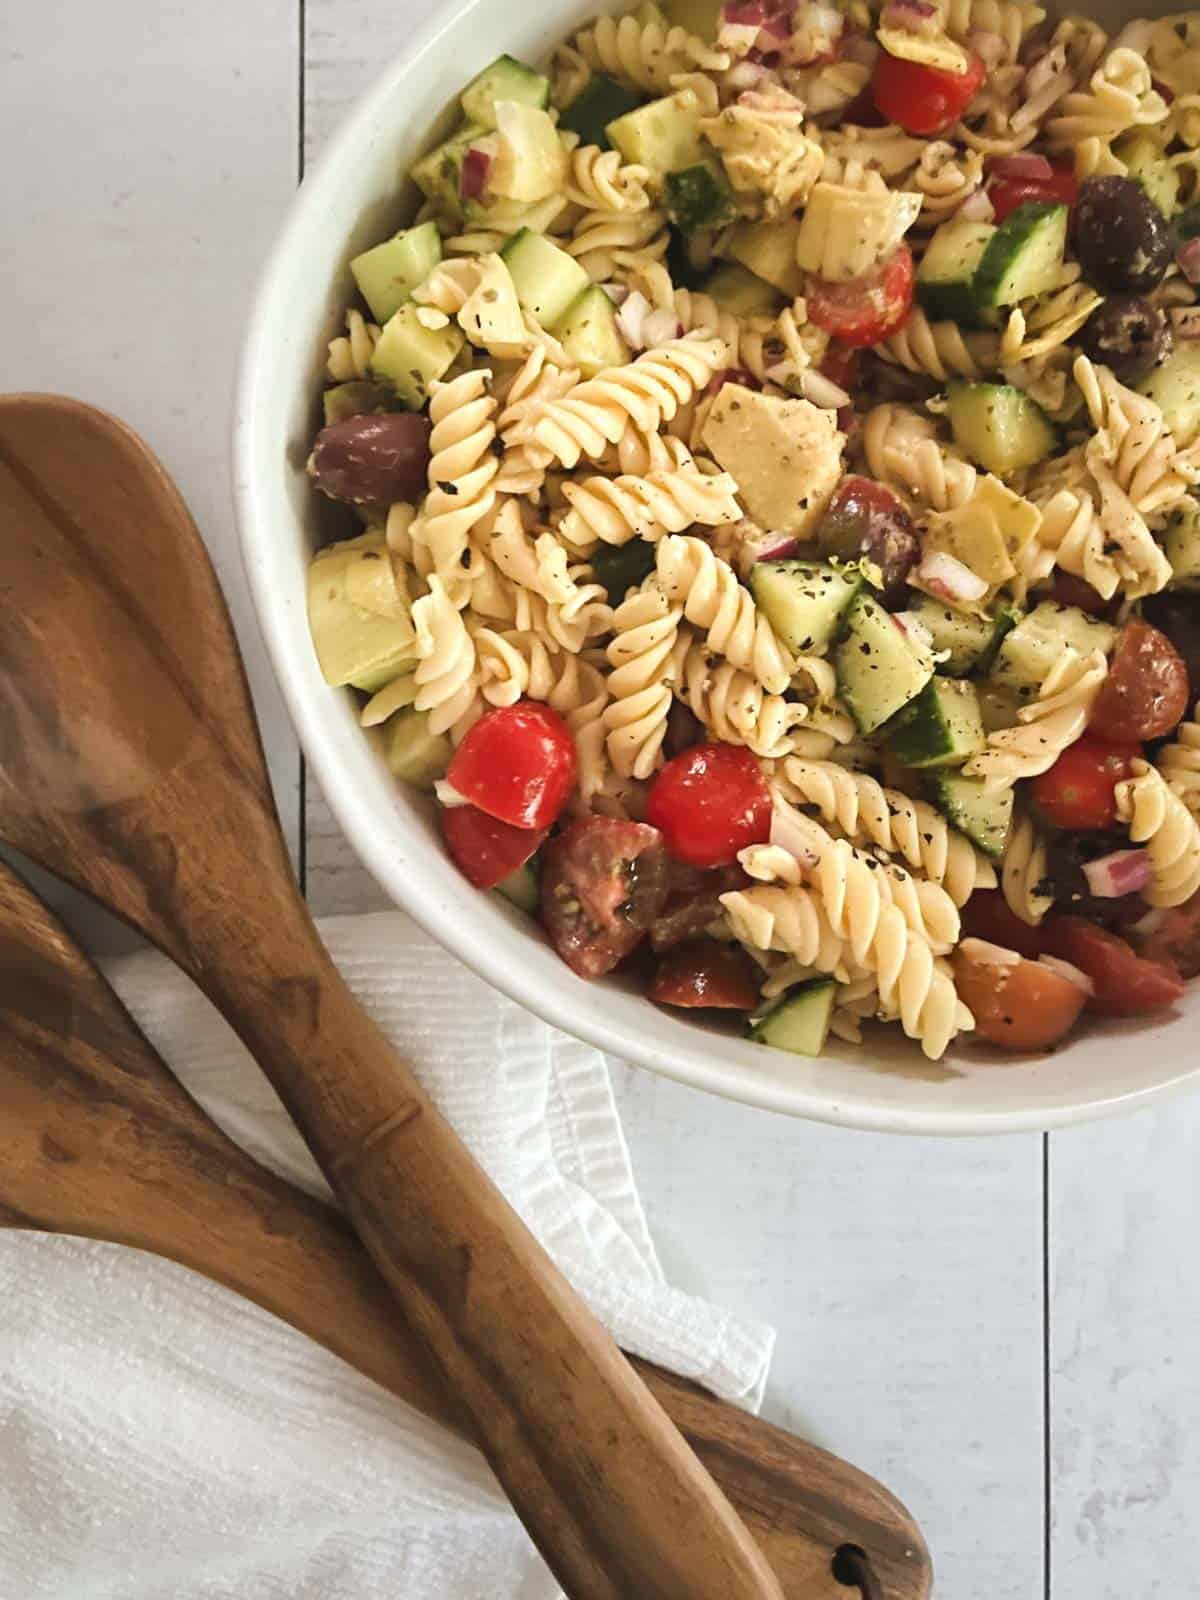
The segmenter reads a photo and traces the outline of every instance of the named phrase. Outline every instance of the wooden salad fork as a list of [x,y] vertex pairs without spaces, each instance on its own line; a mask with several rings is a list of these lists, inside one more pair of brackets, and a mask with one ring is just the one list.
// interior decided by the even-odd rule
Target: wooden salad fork
[[[420,1344],[400,1318],[373,1263],[338,1212],[269,1172],[228,1139],[181,1087],[84,953],[25,885],[0,866],[0,1119],[6,1132],[0,1174],[0,1223],[109,1240],[167,1257],[235,1290],[302,1331],[420,1411],[458,1432],[469,1433],[468,1422],[428,1371]],[[867,1600],[927,1600],[931,1570],[921,1535],[903,1506],[877,1483],[836,1458],[644,1362],[633,1365],[741,1515],[788,1598],[838,1600],[850,1581]]]

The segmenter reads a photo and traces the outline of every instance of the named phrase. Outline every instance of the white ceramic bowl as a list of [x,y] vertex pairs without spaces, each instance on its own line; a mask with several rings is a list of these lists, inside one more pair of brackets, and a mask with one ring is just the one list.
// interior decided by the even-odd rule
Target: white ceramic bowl
[[416,36],[358,107],[300,191],[261,282],[244,352],[235,419],[236,489],[245,564],[263,631],[304,749],[349,840],[386,892],[445,946],[492,984],[558,1026],[616,1055],[700,1088],[770,1109],[864,1129],[931,1134],[991,1133],[1049,1127],[1140,1105],[1200,1073],[1188,1036],[1200,1015],[1200,989],[1182,1014],[1164,1023],[1091,1029],[1055,1056],[1024,1063],[973,1047],[940,1064],[926,1063],[909,1043],[879,1029],[861,1050],[836,1044],[825,1058],[811,1061],[760,1047],[658,1008],[613,981],[586,983],[559,961],[534,926],[499,898],[474,891],[443,854],[427,803],[394,781],[358,726],[350,693],[327,688],[318,671],[307,628],[305,575],[320,512],[302,469],[315,427],[323,353],[353,295],[347,260],[397,227],[408,213],[403,174],[451,120],[449,109],[469,77],[502,51],[536,61],[597,7],[593,0],[550,0],[525,8],[504,0],[463,0]]

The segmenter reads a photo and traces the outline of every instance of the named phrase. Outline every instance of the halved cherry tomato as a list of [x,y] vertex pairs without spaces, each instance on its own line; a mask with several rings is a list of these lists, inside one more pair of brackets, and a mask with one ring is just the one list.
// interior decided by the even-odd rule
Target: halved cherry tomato
[[1181,905],[1157,913],[1151,932],[1139,933],[1134,930],[1139,952],[1149,960],[1165,964],[1186,978],[1200,976],[1200,891]]
[[957,948],[952,962],[959,995],[974,1016],[977,1034],[990,1042],[1015,1051],[1043,1050],[1059,1042],[1076,1023],[1087,997],[1084,988],[1038,961],[1023,958],[1007,965],[984,959],[972,951],[969,941]]
[[1078,967],[1090,977],[1096,990],[1088,1002],[1088,1009],[1109,1016],[1136,1016],[1162,1010],[1176,1003],[1186,989],[1180,974],[1169,964],[1139,956],[1125,939],[1078,917],[1052,918],[1045,929],[1050,952]]
[[998,176],[992,179],[986,190],[995,214],[995,222],[999,223],[1020,206],[1030,202],[1057,202],[1073,205],[1078,197],[1078,182],[1072,166],[1062,165],[1053,168],[1050,176],[1017,178]]
[[955,122],[984,83],[986,75],[985,63],[978,57],[971,54],[966,72],[961,74],[934,68],[893,56],[885,51],[881,54],[872,79],[872,90],[875,104],[888,120],[898,124],[912,135],[929,135],[943,132]]
[[973,937],[1016,952],[1031,959],[1036,959],[1046,948],[1041,928],[1025,924],[1011,909],[999,889],[974,892],[962,910],[962,937]]
[[1060,604],[1073,606],[1093,616],[1103,616],[1109,611],[1110,605],[1091,584],[1076,575],[1057,568],[1053,579],[1054,600]]
[[655,952],[661,953],[687,940],[695,939],[723,915],[720,895],[748,885],[751,881],[737,864],[702,870],[677,861],[670,863],[668,895],[661,911],[650,930],[650,943]]
[[451,855],[462,872],[475,887],[483,889],[493,888],[530,859],[546,838],[548,831],[514,827],[493,817],[471,805],[444,807],[440,813],[441,828]]
[[1113,743],[1086,735],[1064,750],[1049,769],[1034,779],[1032,789],[1034,802],[1044,817],[1058,826],[1073,831],[1102,829],[1112,826],[1116,820],[1115,784],[1133,775],[1132,761],[1143,753],[1139,744]]
[[662,1004],[688,1008],[698,1007],[750,1011],[757,1005],[759,996],[758,974],[751,959],[740,946],[721,943],[713,939],[696,939],[678,945],[661,959],[649,990],[649,998]]
[[451,786],[482,811],[517,828],[539,829],[548,827],[559,815],[574,785],[577,766],[576,746],[566,722],[554,709],[533,700],[521,700],[510,706],[490,710],[469,730],[451,761],[446,777]]
[[717,867],[734,861],[740,849],[769,839],[772,797],[756,758],[745,748],[716,742],[694,746],[663,766],[647,795],[646,820],[661,830],[668,852],[679,860],[700,867]]
[[591,815],[574,822],[546,846],[541,877],[541,907],[543,923],[557,952],[574,971],[587,978],[610,971],[637,946],[661,910],[667,892],[669,864],[658,829],[645,824]]
[[1178,725],[1188,705],[1188,671],[1182,657],[1166,635],[1140,618],[1132,618],[1121,631],[1107,677],[1094,704],[1089,723],[1090,730],[1101,737],[1120,742],[1149,740],[1167,735]]
[[855,279],[835,283],[810,274],[806,279],[806,303],[810,320],[846,345],[857,348],[873,345],[897,329],[910,313],[914,295],[914,269],[911,251],[902,244],[878,269]]

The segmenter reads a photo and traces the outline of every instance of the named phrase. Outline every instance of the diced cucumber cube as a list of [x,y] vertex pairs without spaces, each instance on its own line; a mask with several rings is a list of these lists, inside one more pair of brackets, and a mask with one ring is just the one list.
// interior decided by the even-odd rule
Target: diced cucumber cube
[[934,656],[928,645],[889,614],[878,601],[860,589],[846,614],[847,634],[832,654],[840,691],[861,733],[872,733],[919,694],[934,673]]
[[833,979],[815,978],[789,989],[770,1009],[748,1025],[748,1038],[754,1042],[808,1057],[818,1057],[825,1047],[835,1002],[837,986]]
[[667,174],[664,187],[665,207],[672,221],[685,233],[719,228],[732,219],[737,211],[733,191],[722,169],[713,161],[702,161],[696,165]]
[[931,780],[931,798],[950,823],[969,838],[985,854],[995,860],[1003,856],[1013,814],[1014,791],[1011,785],[997,789],[989,788],[984,780],[967,777],[957,773],[940,773]]
[[395,398],[390,390],[381,385],[365,381],[349,381],[324,390],[323,397],[324,424],[329,425],[353,416],[395,409]]
[[540,887],[537,874],[532,864],[527,862],[517,869],[496,886],[496,891],[507,899],[518,909],[530,916],[536,916],[540,902]]
[[624,365],[631,361],[631,353],[618,328],[613,303],[599,285],[592,285],[575,300],[556,327],[555,334],[573,365],[578,367],[585,377],[590,377],[607,368]]
[[1041,603],[1018,621],[1002,640],[997,651],[992,672],[997,682],[1029,696],[1036,693],[1065,650],[1073,649],[1085,655],[1098,649],[1107,654],[1113,648],[1117,630],[1109,623],[1092,617],[1077,607],[1047,601]]
[[400,232],[391,239],[355,257],[350,264],[351,270],[376,322],[383,325],[411,296],[413,289],[427,278],[442,258],[440,237],[435,222],[429,221]]
[[915,290],[918,302],[930,320],[952,320],[968,327],[977,322],[973,283],[979,262],[996,231],[992,224],[956,218],[941,225],[932,235],[916,274]]
[[432,791],[435,781],[444,776],[453,754],[453,746],[447,734],[430,734],[428,727],[428,713],[409,708],[397,714],[384,725],[383,734],[385,759],[393,775],[413,787],[426,792]]
[[549,103],[550,85],[549,80],[512,56],[502,55],[473,79],[461,96],[462,113],[468,122],[487,128],[496,128],[495,104],[499,101],[512,101],[543,110]]
[[955,440],[976,463],[1002,478],[1049,457],[1058,448],[1058,432],[1037,403],[1015,386],[994,383],[953,381],[947,388],[947,412]]
[[983,749],[986,742],[975,685],[961,679],[935,675],[916,698],[900,711],[886,732],[892,752],[905,765],[915,769],[960,766],[970,757]]
[[1188,448],[1200,435],[1200,341],[1184,341],[1177,344],[1173,354],[1137,386],[1141,393],[1155,402],[1162,409],[1166,423],[1179,447]]
[[1069,209],[1066,205],[1052,202],[1029,202],[1016,208],[997,228],[978,263],[973,280],[973,299],[979,308],[1008,306],[1054,286],[1058,280],[1066,243]]
[[671,25],[685,28],[689,34],[710,42],[716,40],[724,0],[664,0],[663,9]]
[[759,561],[751,570],[750,587],[759,609],[767,618],[786,647],[795,654],[822,653],[828,649],[844,615],[864,582],[861,571],[853,569],[842,570],[826,563],[787,559],[775,561]]
[[1129,176],[1140,182],[1149,197],[1169,220],[1180,209],[1181,171],[1166,159],[1162,143],[1150,134],[1132,131],[1115,142],[1112,153],[1124,163]]
[[461,129],[411,167],[410,175],[420,190],[450,218],[460,218],[463,214],[463,206],[460,192],[462,168],[466,152],[475,141],[486,136],[486,131],[472,125]]
[[797,264],[796,248],[800,225],[797,219],[790,218],[772,222],[745,222],[734,225],[721,247],[722,254],[735,260],[790,299],[802,294],[804,289],[804,275]]
[[783,298],[777,289],[737,262],[728,261],[717,264],[702,286],[703,290],[724,309],[739,317],[748,317],[758,314],[775,314],[781,307]]
[[704,159],[704,148],[699,129],[702,112],[693,96],[672,95],[654,100],[608,123],[606,131],[610,144],[622,154],[626,162],[640,164],[663,176],[669,173],[697,165]]
[[514,283],[520,304],[534,316],[544,328],[552,328],[589,285],[588,273],[576,260],[543,236],[528,228],[523,228],[511,238],[501,253]]
[[420,410],[428,400],[431,384],[442,377],[455,359],[465,342],[462,330],[453,322],[441,329],[428,329],[418,320],[415,306],[409,301],[397,311],[384,327],[372,357],[371,370],[375,377],[388,384],[408,409]]
[[970,673],[987,671],[1004,636],[1015,624],[1022,613],[1010,606],[1002,607],[995,617],[983,617],[954,609],[929,595],[917,595],[909,604],[908,611],[922,623],[930,634],[938,660],[937,671],[949,677],[963,677]]
[[559,119],[559,129],[578,134],[581,145],[594,145],[603,150],[612,148],[607,131],[608,124],[622,118],[645,103],[645,97],[604,74],[596,74],[563,112]]
[[1189,495],[1171,515],[1163,539],[1164,551],[1172,567],[1175,585],[1188,589],[1200,588],[1200,504]]

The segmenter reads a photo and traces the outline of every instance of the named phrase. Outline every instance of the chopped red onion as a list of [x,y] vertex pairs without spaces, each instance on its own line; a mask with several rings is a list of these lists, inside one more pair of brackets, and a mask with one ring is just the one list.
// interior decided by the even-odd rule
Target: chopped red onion
[[1185,241],[1178,246],[1175,256],[1176,262],[1188,282],[1194,284],[1200,283],[1200,236]]
[[1039,963],[1080,988],[1090,997],[1095,995],[1095,987],[1091,978],[1075,965],[1053,955],[1043,954],[1037,958]]
[[725,83],[733,90],[744,90],[756,87],[769,77],[769,71],[755,61],[743,60],[730,67],[725,75]]
[[805,825],[810,825],[809,820],[794,812],[790,806],[776,798],[772,811],[769,840],[771,844],[788,852],[803,868],[810,869],[818,866],[818,859],[809,845],[809,834]]
[[1091,893],[1098,898],[1118,898],[1141,891],[1151,880],[1151,864],[1148,851],[1142,847],[1114,852],[1083,864],[1082,869]]
[[641,291],[633,290],[626,298],[616,314],[616,324],[623,337],[632,349],[641,350],[646,347],[646,342],[644,329],[646,320],[652,313],[653,308]]
[[995,219],[994,207],[990,196],[984,188],[976,188],[958,207],[956,215],[968,220],[978,222],[989,222]]
[[776,40],[787,39],[791,31],[791,18],[789,14],[779,12],[767,16],[761,25],[761,32]]
[[674,310],[661,308],[650,311],[644,318],[642,324],[642,335],[645,348],[651,349],[674,340],[682,335],[682,327]]
[[614,282],[600,284],[600,287],[614,305],[620,307],[630,295],[631,291],[629,286]]
[[943,552],[932,552],[925,555],[910,579],[931,594],[950,603],[974,604],[988,592],[988,584],[957,558]]
[[989,175],[1007,179],[1029,179],[1038,180],[1049,179],[1053,174],[1052,165],[1046,157],[1035,153],[1024,152],[995,158],[988,162]]
[[926,0],[888,0],[880,16],[880,27],[915,33],[925,32],[929,22],[938,16],[937,8]]
[[906,611],[891,614],[893,622],[902,633],[927,649],[932,650],[933,644],[932,636],[922,619],[915,613]]
[[762,26],[767,17],[766,7],[761,0],[746,0],[746,3],[730,4],[723,4],[720,15],[721,26],[728,24],[757,28]]
[[486,187],[492,161],[492,157],[487,151],[472,146],[465,153],[460,174],[460,198],[471,200],[480,200]]
[[775,542],[758,551],[756,557],[757,561],[773,561],[791,558],[799,554],[801,548],[800,541],[794,538],[781,537]]
[[981,964],[1006,967],[1018,965],[1022,958],[1017,952],[974,937],[969,937],[962,940],[958,948],[966,959]]

